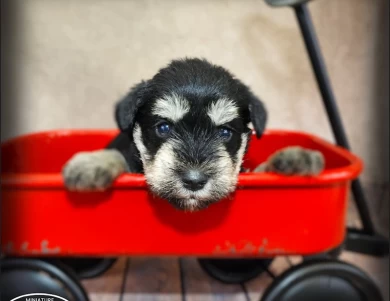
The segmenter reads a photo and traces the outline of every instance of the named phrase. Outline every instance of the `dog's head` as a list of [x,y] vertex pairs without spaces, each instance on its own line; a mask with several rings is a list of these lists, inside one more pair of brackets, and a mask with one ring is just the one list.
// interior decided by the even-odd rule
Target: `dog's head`
[[139,152],[147,182],[153,192],[172,203],[175,207],[186,210],[199,210],[225,197],[235,189],[243,158],[252,131],[248,126],[251,121],[259,139],[263,132],[266,121],[266,112],[262,104],[243,83],[236,79],[227,70],[199,59],[175,60],[166,67],[162,69],[150,80],[139,84],[117,105],[116,118],[121,130],[127,132],[133,140]]

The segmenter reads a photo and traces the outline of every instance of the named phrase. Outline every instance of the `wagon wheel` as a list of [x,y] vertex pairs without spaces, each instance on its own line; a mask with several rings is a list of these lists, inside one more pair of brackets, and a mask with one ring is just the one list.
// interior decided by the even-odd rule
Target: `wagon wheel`
[[271,263],[273,259],[226,259],[204,258],[199,258],[198,261],[203,270],[209,275],[215,279],[224,283],[231,284],[243,283],[248,281],[256,277],[260,274],[267,270]]
[[16,258],[14,259],[4,259],[1,263],[0,288],[2,300],[10,300],[26,294],[39,293],[44,293],[59,296],[68,300],[89,301],[87,294],[79,282],[78,278],[68,267],[64,266],[54,265],[45,261],[37,259]]
[[79,279],[87,279],[94,278],[100,276],[110,269],[117,260],[117,258],[97,258],[78,257],[74,258],[62,258],[52,262],[56,265],[58,261],[60,264],[64,264],[71,268],[75,273]]
[[378,288],[368,275],[361,270],[354,266],[337,260],[313,260],[302,263],[291,268],[276,278],[273,283],[269,286],[260,301],[327,301],[331,300],[340,301],[384,301]]

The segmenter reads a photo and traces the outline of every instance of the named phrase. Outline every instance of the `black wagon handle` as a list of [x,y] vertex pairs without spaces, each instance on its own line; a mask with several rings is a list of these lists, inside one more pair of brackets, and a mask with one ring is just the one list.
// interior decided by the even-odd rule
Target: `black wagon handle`
[[[288,6],[292,7],[295,13],[312,67],[316,80],[327,114],[337,145],[349,150],[350,146],[347,138],[328,74],[324,60],[311,17],[307,4],[310,0],[264,0],[269,5],[275,7],[281,7]],[[363,226],[363,230],[353,229],[348,229],[346,248],[351,251],[377,256],[385,256],[389,254],[389,241],[384,237],[377,234],[367,204],[367,200],[360,181],[361,180],[357,179],[352,182],[352,192]]]

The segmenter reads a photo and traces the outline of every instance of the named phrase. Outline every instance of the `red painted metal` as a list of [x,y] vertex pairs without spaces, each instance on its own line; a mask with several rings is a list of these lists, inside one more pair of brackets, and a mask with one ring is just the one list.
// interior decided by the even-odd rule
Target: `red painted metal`
[[117,130],[62,130],[25,135],[3,143],[1,150],[1,233],[2,251],[7,254],[20,256],[98,256],[134,255],[155,256],[173,255],[188,256],[266,257],[284,254],[314,254],[328,250],[339,245],[344,240],[347,203],[350,182],[362,171],[362,161],[346,150],[311,135],[299,132],[276,130],[268,130],[259,141],[253,136],[244,165],[249,168],[253,168],[266,159],[269,155],[283,147],[297,145],[322,151],[326,159],[326,169],[321,175],[314,177],[286,177],[270,173],[264,174],[247,173],[239,175],[239,186],[234,194],[202,211],[191,213],[176,210],[167,201],[153,197],[148,191],[144,176],[137,174],[127,174],[120,176],[108,192],[69,193],[64,187],[60,172],[63,165],[75,152],[102,149],[116,134]]

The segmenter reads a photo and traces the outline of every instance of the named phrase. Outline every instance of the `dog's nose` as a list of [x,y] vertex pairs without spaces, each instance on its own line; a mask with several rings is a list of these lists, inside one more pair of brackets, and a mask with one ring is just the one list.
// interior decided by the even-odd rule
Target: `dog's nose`
[[192,169],[187,171],[182,174],[182,182],[184,183],[184,187],[190,190],[195,191],[202,189],[204,187],[208,180],[208,178],[205,174],[198,170]]

